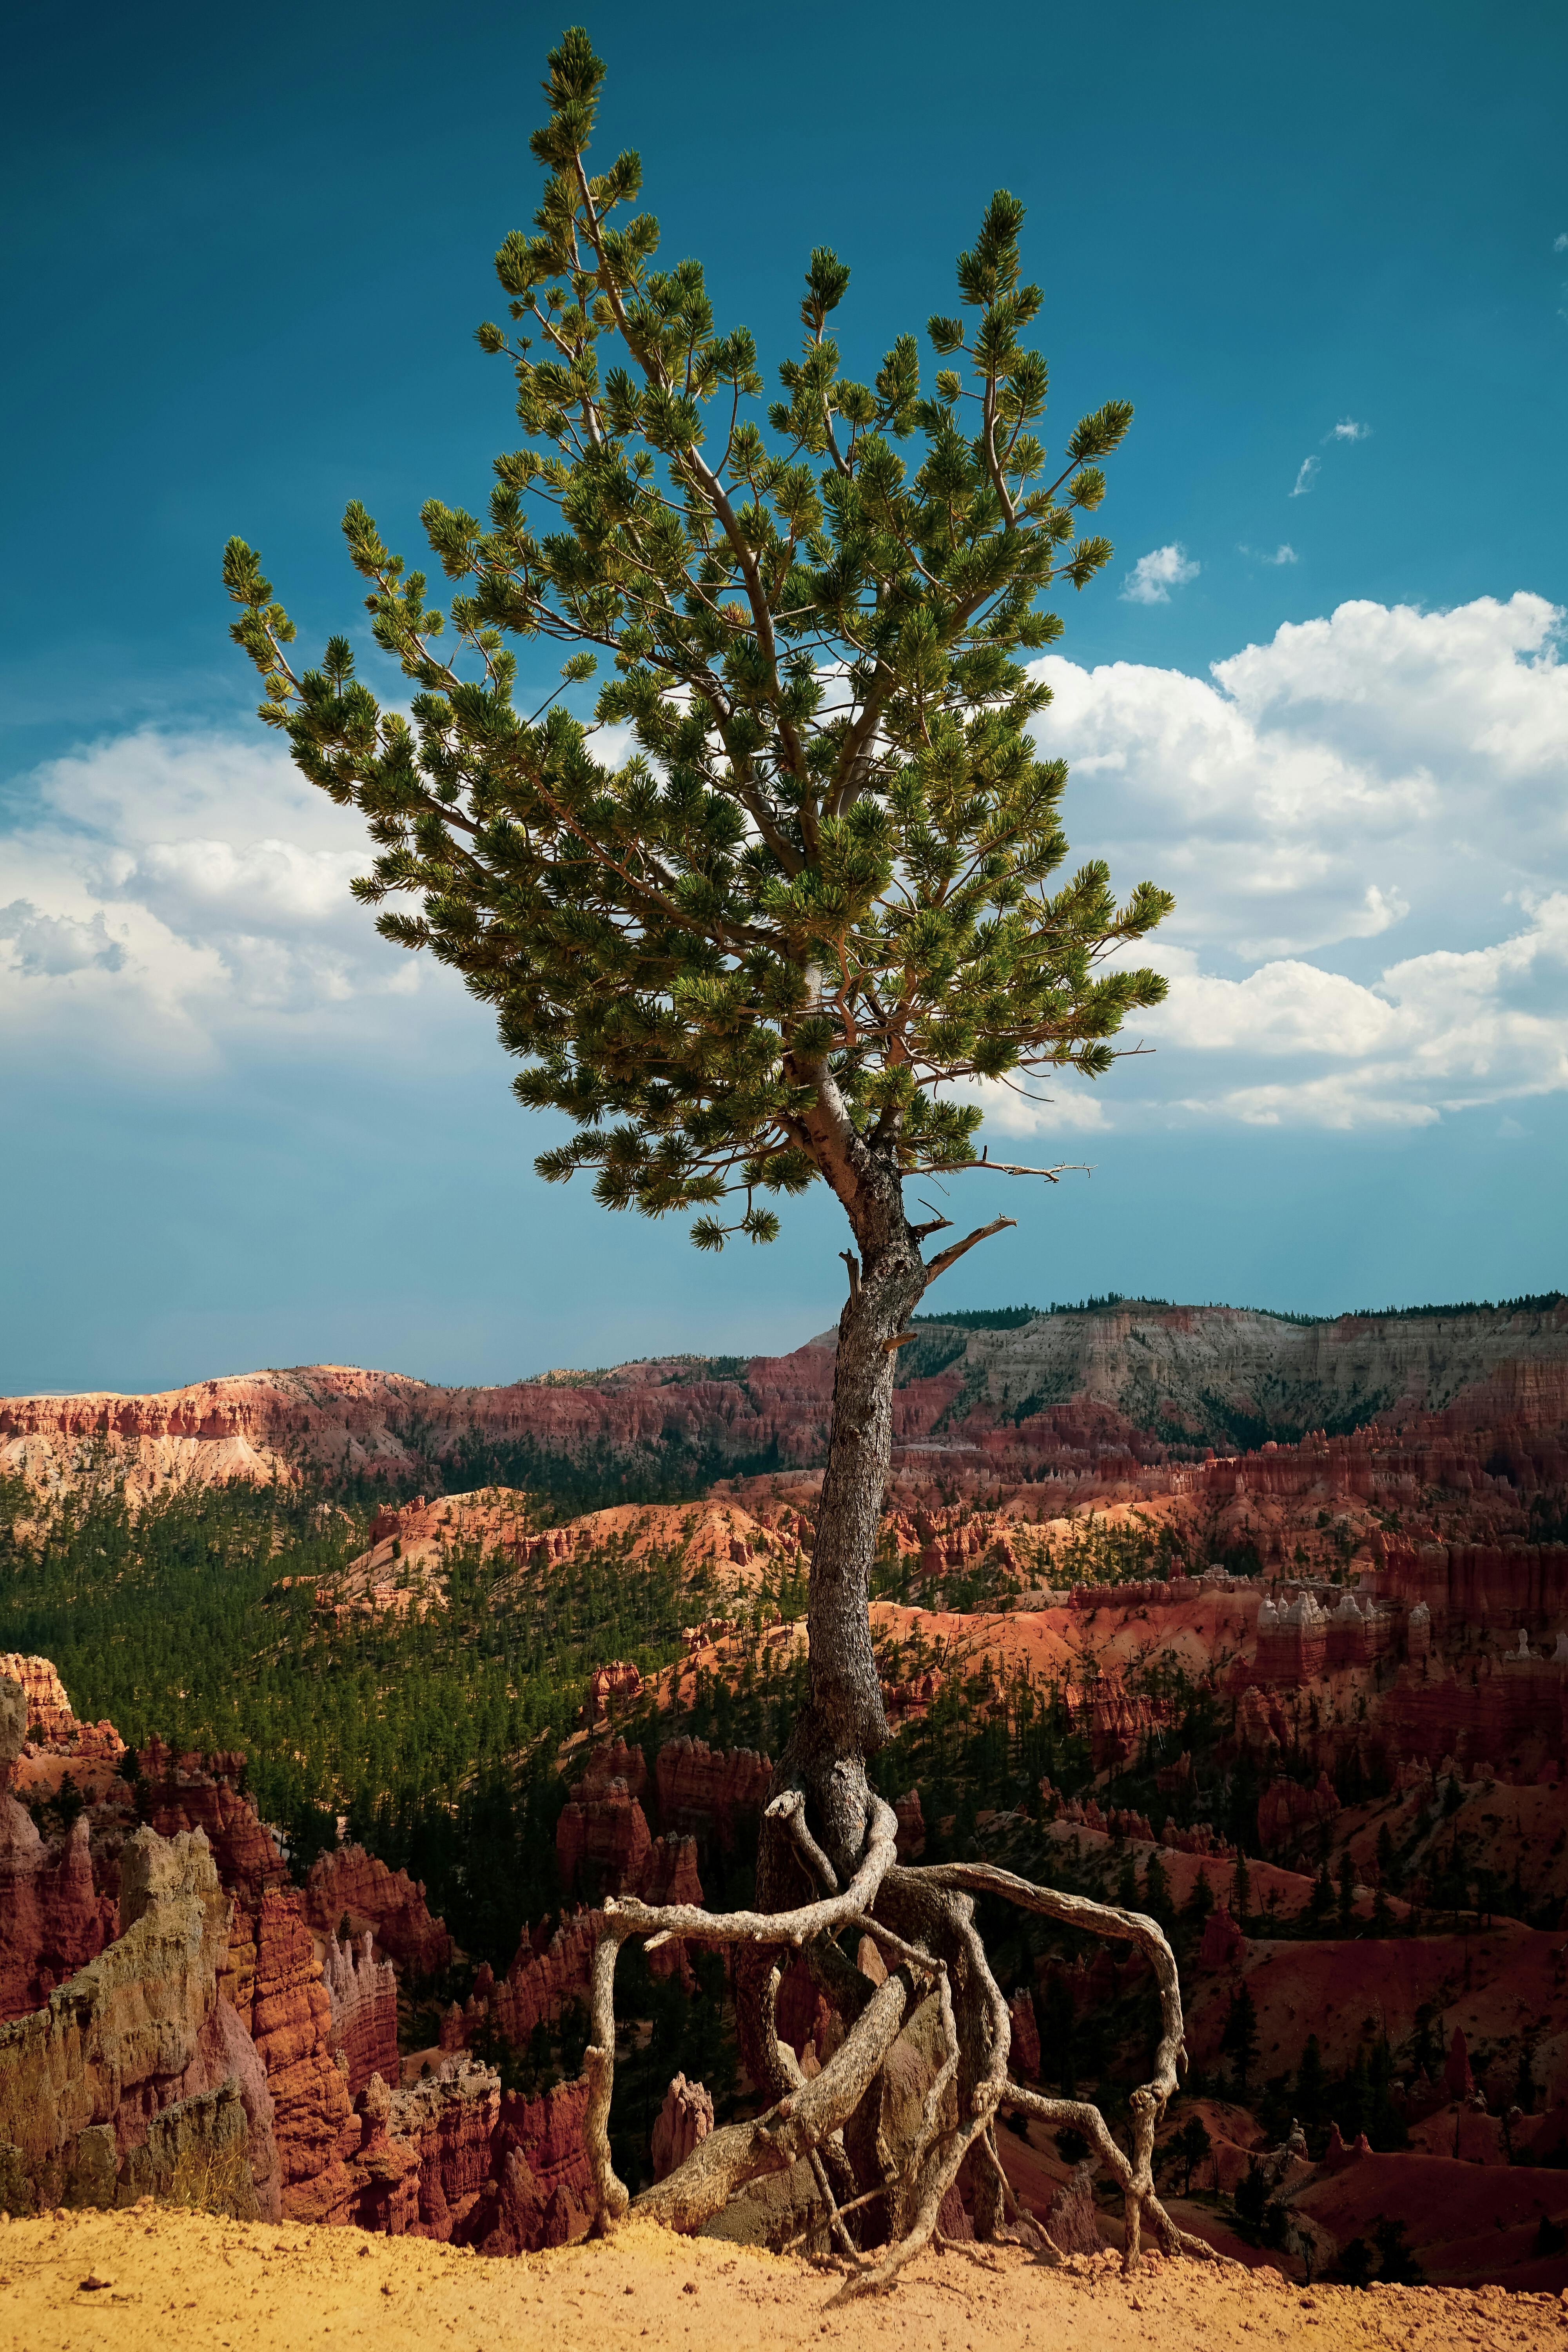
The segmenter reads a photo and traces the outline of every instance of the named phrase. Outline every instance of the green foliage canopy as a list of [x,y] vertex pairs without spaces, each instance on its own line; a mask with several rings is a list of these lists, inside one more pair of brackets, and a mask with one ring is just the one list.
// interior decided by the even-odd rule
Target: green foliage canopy
[[[1016,657],[1054,643],[1062,625],[1040,600],[1063,581],[1081,590],[1112,551],[1082,530],[1132,412],[1113,399],[1078,424],[1054,477],[1036,429],[1047,409],[1047,363],[1021,340],[1044,298],[1021,274],[1022,204],[998,192],[957,272],[962,313],[927,323],[940,367],[925,391],[915,336],[900,335],[868,386],[846,377],[828,325],[850,277],[831,249],[816,249],[806,273],[801,355],[778,368],[784,398],[767,406],[752,334],[718,330],[699,263],[658,268],[658,225],[632,206],[642,175],[633,152],[593,176],[585,163],[605,69],[580,29],[550,53],[550,119],[531,143],[548,177],[532,234],[510,234],[496,257],[512,326],[481,325],[479,343],[513,366],[522,444],[496,458],[487,520],[431,499],[421,520],[454,594],[444,615],[356,501],[342,524],[379,643],[412,682],[411,718],[377,701],[342,635],[300,674],[285,653],[295,631],[249,547],[231,540],[224,576],[241,614],[232,632],[264,676],[263,719],[287,732],[303,774],[365,815],[381,855],[355,889],[390,940],[437,955],[495,1011],[524,1105],[565,1113],[575,1132],[536,1163],[551,1180],[590,1167],[605,1206],[695,1212],[699,1244],[778,1230],[761,1196],[794,1193],[825,1175],[848,1204],[856,1139],[902,1174],[972,1165],[981,1111],[965,1084],[1068,1066],[1098,1077],[1125,1017],[1163,995],[1160,976],[1116,961],[1173,904],[1149,882],[1119,904],[1098,860],[1062,883],[1064,762],[1038,758],[1029,725],[1049,697]],[[609,665],[589,723],[558,700],[523,716],[509,639],[543,637],[568,648],[563,687]],[[745,1208],[730,1226],[710,1212],[736,1194]]]

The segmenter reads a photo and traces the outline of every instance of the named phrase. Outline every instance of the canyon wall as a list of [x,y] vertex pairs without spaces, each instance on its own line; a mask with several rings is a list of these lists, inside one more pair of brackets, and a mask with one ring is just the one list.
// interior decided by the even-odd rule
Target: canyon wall
[[[1276,1437],[1376,1423],[1390,1434],[1425,1417],[1449,1432],[1508,1423],[1527,1433],[1568,1423],[1568,1299],[1531,1307],[1357,1317],[1304,1325],[1250,1310],[1127,1303],[1089,1313],[1057,1312],[1005,1331],[922,1326],[923,1355],[954,1351],[928,1376],[908,1378],[895,1395],[895,1444],[908,1455],[974,1453],[994,1468],[1047,1458],[1107,1475]],[[143,1397],[99,1392],[0,1400],[0,1464],[47,1493],[113,1477],[142,1495],[171,1485],[321,1474],[406,1475],[472,1439],[569,1460],[629,1456],[806,1467],[824,1460],[832,1385],[831,1333],[785,1356],[751,1359],[740,1378],[712,1378],[700,1361],[671,1360],[484,1388],[441,1388],[402,1376],[337,1366],[261,1371]]]

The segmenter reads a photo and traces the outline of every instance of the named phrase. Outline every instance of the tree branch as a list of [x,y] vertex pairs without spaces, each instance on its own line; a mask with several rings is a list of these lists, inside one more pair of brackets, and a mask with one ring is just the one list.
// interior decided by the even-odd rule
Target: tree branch
[[962,1240],[941,1252],[927,1265],[925,1287],[929,1287],[935,1279],[972,1248],[1000,1231],[1016,1226],[1017,1220],[1002,1217],[973,1232]]

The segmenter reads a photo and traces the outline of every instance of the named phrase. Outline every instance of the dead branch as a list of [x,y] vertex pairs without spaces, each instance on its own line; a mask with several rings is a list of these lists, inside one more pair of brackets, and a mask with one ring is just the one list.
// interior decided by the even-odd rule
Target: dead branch
[[960,1242],[941,1252],[927,1265],[925,1287],[929,1287],[935,1279],[972,1248],[998,1232],[1016,1225],[1016,1220],[1002,1217],[973,1232]]
[[[990,1970],[981,1939],[973,1926],[973,1901],[957,1890],[942,1905],[944,1928],[959,1948],[966,2019],[975,2028],[970,2039],[985,2052],[985,2065],[972,2084],[964,2084],[964,2054],[949,1991],[949,1970],[944,1969],[939,1985],[950,2054],[928,2095],[922,2123],[923,2153],[913,2165],[915,2213],[902,2238],[888,2250],[877,2264],[847,2282],[831,2302],[841,2304],[887,2288],[903,2267],[931,2242],[943,2200],[954,2183],[971,2147],[989,2130],[1007,2081],[1010,2022],[1006,2003]],[[940,2127],[941,2102],[956,2070],[961,2113],[956,2127]]]
[[1048,1168],[991,1161],[985,1146],[980,1158],[970,1161],[943,1166],[942,1174],[977,1171],[986,1171],[1021,1177],[1038,1177],[1055,1184],[1064,1172],[1091,1173],[1091,1165],[1087,1163],[1058,1163]]
[[858,1259],[855,1254],[849,1251],[840,1251],[839,1255],[846,1264],[848,1272],[849,1290],[851,1301],[858,1296],[860,1282],[860,1270]]
[[820,2149],[813,2146],[809,2152],[809,2163],[818,2191],[828,2212],[831,2233],[839,2242],[841,2250],[856,2268],[859,2268],[859,2254],[847,2230],[833,2191]]

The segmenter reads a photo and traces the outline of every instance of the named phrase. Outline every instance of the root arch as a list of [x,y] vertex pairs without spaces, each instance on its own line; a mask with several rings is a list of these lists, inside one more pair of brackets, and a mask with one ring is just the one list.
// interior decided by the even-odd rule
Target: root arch
[[[1185,2061],[1180,1986],[1173,1952],[1157,1922],[1145,1915],[1062,1893],[985,1864],[899,1864],[892,1809],[874,1796],[859,1860],[847,1885],[809,1832],[798,1791],[789,1790],[767,1808],[773,1832],[789,1839],[818,1897],[785,1911],[713,1914],[690,1906],[652,1906],[630,1898],[608,1902],[593,1971],[586,2138],[605,2230],[634,2210],[688,2232],[700,2229],[751,2181],[805,2160],[822,2205],[822,2225],[853,2266],[835,2301],[884,2290],[936,2234],[942,2204],[973,2150],[977,2235],[1001,2235],[1009,2201],[1020,2228],[1050,2249],[1044,2231],[1016,2208],[995,2144],[995,2118],[1006,2109],[1079,2130],[1123,2196],[1123,2270],[1137,2269],[1147,2228],[1165,2252],[1210,2256],[1210,2248],[1176,2227],[1154,2191],[1153,2138]],[[636,1935],[652,1946],[672,1937],[736,1949],[752,2005],[751,2034],[771,2104],[756,2117],[712,2131],[677,2170],[633,2200],[615,2172],[607,2137],[616,2053],[615,1976],[621,1945]],[[980,1895],[1000,1897],[1040,1916],[1142,1949],[1155,1973],[1163,2020],[1151,2077],[1131,2094],[1131,2148],[1122,2147],[1092,2102],[1047,2096],[1010,2078],[1010,2014],[973,1918]],[[849,2160],[845,2138],[916,2008],[934,1996],[943,2047],[912,2141],[891,2171],[867,2183]],[[782,1966],[802,1951],[846,2014],[846,2038],[810,2081],[776,2032],[775,2003]],[[889,1966],[877,1987],[842,1956],[835,1939],[846,1927],[874,1939]],[[847,2224],[878,2210],[887,2217],[887,2242],[863,2252]]]

